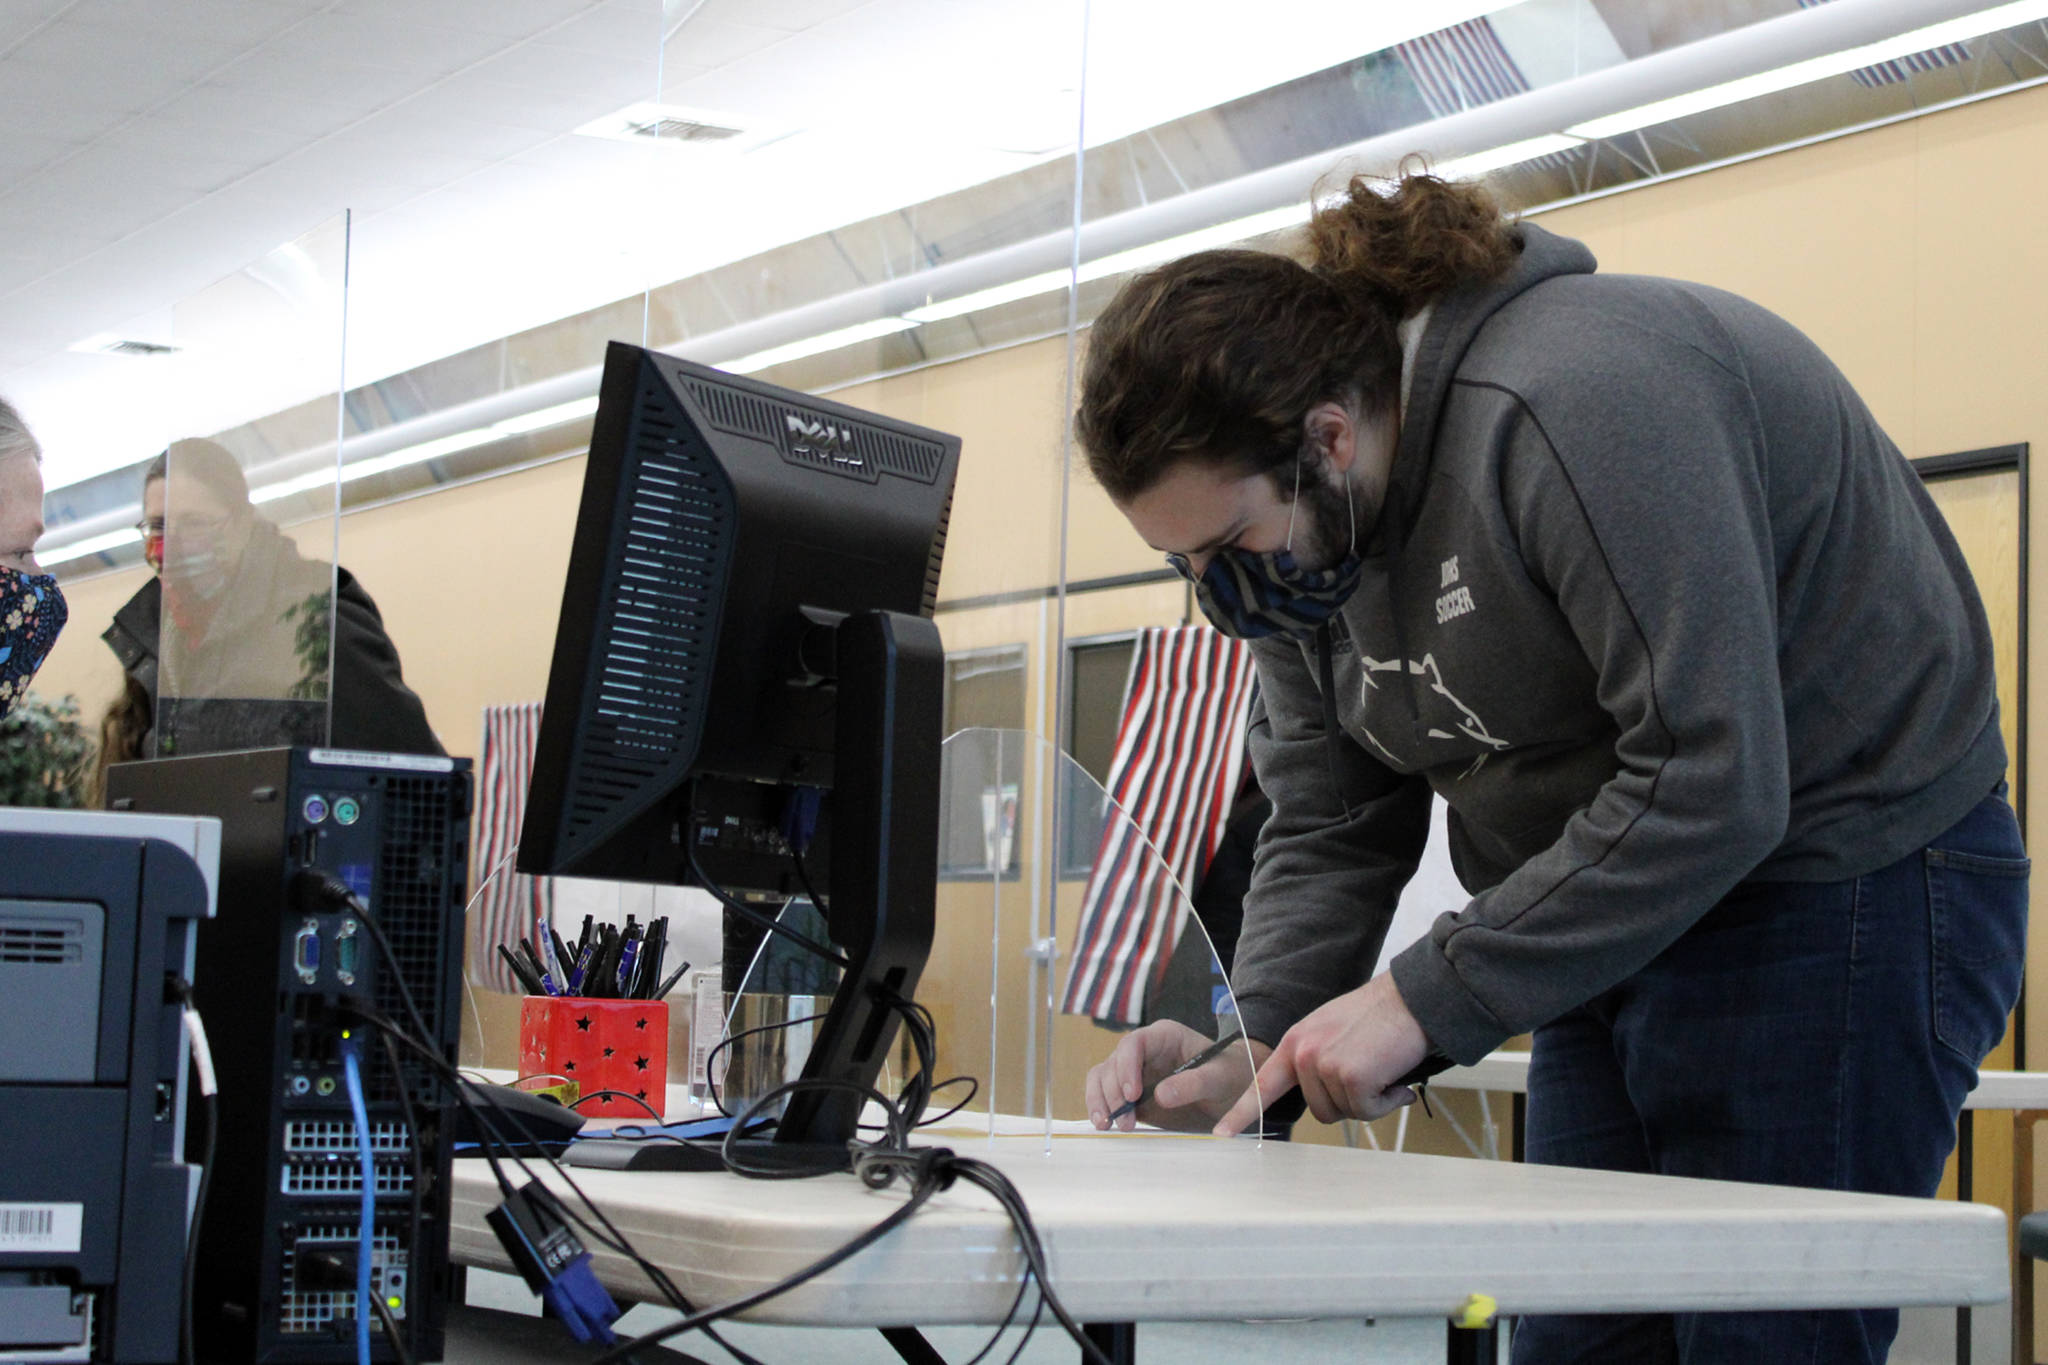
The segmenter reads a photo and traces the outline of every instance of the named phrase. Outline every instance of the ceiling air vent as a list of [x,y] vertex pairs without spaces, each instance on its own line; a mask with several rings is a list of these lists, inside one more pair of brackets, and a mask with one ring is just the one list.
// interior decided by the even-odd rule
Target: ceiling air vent
[[630,130],[633,136],[689,142],[720,142],[741,136],[744,130],[684,118],[663,117],[654,120],[633,125]]
[[641,101],[576,128],[577,134],[643,144],[652,143],[693,152],[746,153],[789,134],[789,129],[767,129],[716,111]]
[[73,344],[69,349],[74,352],[139,357],[156,357],[180,354],[186,348],[170,343],[122,337],[111,334],[98,334]]

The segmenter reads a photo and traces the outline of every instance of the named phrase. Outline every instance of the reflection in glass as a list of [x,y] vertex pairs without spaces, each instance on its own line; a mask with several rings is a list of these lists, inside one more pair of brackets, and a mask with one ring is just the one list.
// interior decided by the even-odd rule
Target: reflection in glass
[[354,578],[318,552],[333,541],[330,520],[281,528],[251,501],[247,477],[233,454],[210,440],[177,441],[145,473],[143,532],[155,578],[121,609],[107,635],[135,686],[155,693],[155,726],[143,749],[161,757],[284,744],[323,745],[370,751],[442,753],[418,697],[409,688],[375,602]]

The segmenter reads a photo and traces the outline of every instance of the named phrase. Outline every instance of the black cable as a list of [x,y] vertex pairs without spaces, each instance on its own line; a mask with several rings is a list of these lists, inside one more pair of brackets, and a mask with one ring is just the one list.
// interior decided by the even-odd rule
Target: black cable
[[566,1107],[579,1111],[581,1104],[595,1100],[616,1099],[630,1101],[637,1104],[658,1121],[665,1120],[665,1115],[655,1108],[642,1097],[635,1093],[609,1089],[605,1089],[582,1095]]
[[722,1038],[705,1057],[705,1080],[707,1092],[721,1115],[730,1118],[732,1113],[725,1108],[722,1096],[714,1079],[716,1058],[733,1044],[747,1037],[818,1021],[827,1017],[823,1012],[789,1020],[753,1027]]
[[694,841],[685,837],[684,843],[687,861],[700,886],[709,892],[728,909],[766,931],[782,935],[813,953],[843,968],[850,968],[851,962],[843,953],[824,945],[741,902],[705,873],[698,860]]
[[[1035,1333],[1042,1319],[1046,1301],[1042,1293],[1037,1298],[1032,1315],[1010,1356],[1006,1360],[1005,1365],[1015,1365]],[[1028,1275],[1019,1284],[1029,1282]]]
[[[416,1052],[469,1113],[479,1132],[481,1149],[490,1162],[501,1190],[509,1197],[514,1193],[490,1147],[494,1141],[529,1180],[538,1178],[522,1156],[513,1151],[497,1129],[484,1119],[461,1086],[461,1072],[432,1049],[405,1035],[390,1019],[370,1011],[358,1011],[366,1021]],[[604,1228],[602,1233],[568,1207],[563,1211],[594,1241],[629,1259],[679,1313],[689,1314],[696,1310],[665,1272],[638,1252],[557,1159],[543,1152],[542,1157]],[[539,1141],[517,1114],[499,1105],[487,1086],[477,1090],[484,1103],[518,1139],[539,1150]],[[760,1361],[707,1328],[707,1335],[743,1365],[763,1365]],[[692,1365],[693,1358],[685,1357],[685,1365]]]
[[403,1334],[390,1309],[385,1302],[385,1297],[382,1291],[371,1295],[371,1302],[381,1322],[386,1336],[398,1358],[399,1365],[415,1365],[414,1358],[404,1342]]
[[183,1346],[187,1365],[199,1365],[194,1343],[195,1289],[197,1253],[215,1159],[218,1122],[217,1102],[215,1096],[202,1096],[201,1100],[205,1129],[201,1159],[201,1171],[189,1227],[181,1290],[183,1298],[182,1326]]
[[974,1100],[978,1094],[979,1086],[977,1078],[965,1075],[960,1075],[939,1082],[932,1088],[934,1092],[962,1082],[966,1083],[969,1088],[967,1094],[959,1101],[935,1117],[921,1120],[916,1126],[920,1128],[933,1126],[943,1122],[956,1114]]
[[808,872],[803,856],[792,847],[790,854],[799,883],[814,907],[822,914],[827,910],[827,903],[818,893]]
[[[674,1336],[702,1328],[765,1302],[820,1276],[870,1246],[908,1219],[950,1181],[921,1180],[902,1204],[868,1230],[776,1284],[712,1308],[706,1309],[636,1338],[590,1360],[586,1365],[614,1365],[634,1352],[665,1341]],[[756,1107],[781,1097],[781,1092],[804,1088],[854,1089],[888,1107],[887,1098],[869,1088],[838,1081],[793,1081],[756,1101]],[[764,1173],[757,1178],[797,1178],[825,1171],[788,1171],[777,1168],[758,1168]],[[740,1173],[749,1173],[742,1167],[728,1166]]]
[[[1013,1324],[1031,1281],[1031,1276],[1027,1273],[1019,1278],[1018,1288],[1003,1318],[989,1339],[976,1354],[967,1361],[965,1365],[979,1365],[995,1348],[1003,1335]],[[1018,1347],[1020,1351],[1036,1326],[1039,1313],[1035,1311],[1031,1323]],[[1042,1296],[1039,1301],[1040,1311],[1043,1303]],[[1014,1351],[1010,1358],[1013,1362],[1016,1356]]]
[[[395,1044],[389,1034],[379,1030],[378,1034],[399,1100],[405,1124],[405,1140],[412,1180],[407,1247],[410,1251],[422,1247],[425,1218],[426,1178],[423,1151],[424,1138],[406,1074]],[[401,1355],[400,1365],[411,1365],[404,1346],[398,1342],[396,1323],[383,1304],[381,1294],[377,1296],[379,1310],[393,1336],[394,1349]]]

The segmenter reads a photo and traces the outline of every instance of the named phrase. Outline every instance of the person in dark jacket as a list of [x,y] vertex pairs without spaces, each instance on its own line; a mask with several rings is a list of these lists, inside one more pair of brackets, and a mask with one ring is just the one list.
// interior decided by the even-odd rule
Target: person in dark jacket
[[136,752],[103,754],[104,762],[287,744],[437,755],[443,752],[417,695],[405,684],[399,659],[373,600],[348,571],[306,556],[251,504],[244,474],[230,453],[209,441],[178,442],[145,471],[143,532],[146,558],[157,575],[120,608],[103,636],[127,674],[129,688],[114,710],[142,714],[133,718],[111,716],[102,735],[127,735]]
[[[1189,578],[1210,621],[1253,642],[1262,696],[1249,741],[1273,813],[1262,829],[1236,957],[1236,999],[1259,1066],[1254,1088],[1233,1057],[1160,1083],[1142,1119],[1233,1134],[1294,1086],[1318,1118],[1375,1117],[1414,1097],[1401,1080],[1534,1031],[1525,1148],[1535,1162],[1924,1196],[1934,1193],[1978,1064],[2003,1033],[2022,978],[2029,866],[2007,801],[1989,625],[1960,552],[1918,478],[1843,376],[1803,334],[1753,303],[1701,285],[1598,273],[1587,248],[1529,224],[1506,224],[1481,190],[1415,174],[1385,188],[1360,180],[1313,216],[1310,265],[1249,250],[1201,253],[1132,280],[1094,325],[1076,423],[1093,473],[1136,530]],[[1513,1339],[1516,1360],[1866,1361],[1888,1353],[1895,1311],[1527,1318]],[[1432,791],[1447,803],[1452,863],[1472,899],[1372,976],[1386,927],[1425,844]],[[1202,1045],[1200,1035],[1165,1022],[1129,1034],[1086,1081],[1090,1114],[1103,1117]]]

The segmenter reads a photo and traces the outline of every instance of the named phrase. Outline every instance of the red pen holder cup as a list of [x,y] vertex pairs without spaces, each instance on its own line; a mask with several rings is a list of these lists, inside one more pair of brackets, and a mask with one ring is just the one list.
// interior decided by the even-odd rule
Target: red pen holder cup
[[617,1093],[579,1102],[576,1109],[585,1116],[659,1121],[665,1112],[669,1009],[665,1001],[526,996],[522,1005],[520,1069],[522,1076],[555,1075],[577,1082],[581,1096],[590,1097],[608,1091]]

